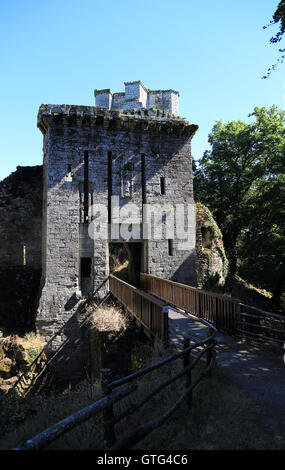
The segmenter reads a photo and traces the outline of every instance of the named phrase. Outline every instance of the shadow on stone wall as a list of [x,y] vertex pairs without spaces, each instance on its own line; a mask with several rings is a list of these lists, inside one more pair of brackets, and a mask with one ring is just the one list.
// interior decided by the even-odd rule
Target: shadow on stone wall
[[0,327],[6,335],[12,332],[22,334],[35,330],[35,323],[36,313],[40,291],[41,270],[32,268],[27,266],[1,266],[0,271]]
[[195,266],[195,254],[194,252],[189,255],[179,267],[172,275],[169,279],[176,282],[180,282],[187,285],[195,287],[195,279],[196,277],[194,268]]
[[16,171],[12,173],[0,183],[0,217],[1,221],[0,234],[1,238],[0,251],[0,266],[16,266],[25,265],[33,267],[37,269],[41,269],[41,250],[42,210],[42,191],[43,179],[42,174],[43,170],[42,166],[38,166],[24,167],[18,166]]
[[[95,327],[90,320],[91,308],[96,316],[96,304],[87,301],[84,303],[80,302],[76,310],[67,322],[55,333],[51,342],[45,346],[45,350],[50,362],[49,368],[54,387],[58,389],[63,389],[70,384],[73,385],[83,380],[98,380],[100,376],[100,370],[103,368],[112,368],[113,378],[119,378],[130,373],[132,369],[131,356],[131,351],[139,341],[147,340],[133,320],[128,322],[128,327],[124,330],[118,330],[110,329],[103,331]],[[102,307],[98,306],[99,309],[108,308],[109,303],[108,299]],[[111,299],[111,304],[116,305],[115,299]],[[120,311],[119,304],[116,308]]]

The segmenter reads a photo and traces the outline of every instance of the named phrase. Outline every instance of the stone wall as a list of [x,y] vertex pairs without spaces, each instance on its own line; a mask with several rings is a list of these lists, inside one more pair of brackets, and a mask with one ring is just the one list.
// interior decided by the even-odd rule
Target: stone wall
[[[91,261],[90,284],[92,291],[104,284],[103,294],[109,287],[104,283],[109,273],[108,238],[94,240],[94,243],[86,244],[81,226],[90,225],[96,215],[91,213],[87,225],[82,219],[82,194],[85,178],[85,159],[88,154],[88,191],[90,204],[100,204],[108,207],[110,193],[118,198],[120,208],[131,202],[139,207],[139,223],[142,216],[142,203],[172,204],[179,203],[188,205],[191,231],[188,248],[179,249],[174,239],[172,251],[170,255],[168,239],[158,240],[145,240],[141,237],[131,240],[142,244],[143,271],[191,284],[195,283],[195,217],[192,184],[191,140],[198,127],[182,119],[173,119],[156,113],[145,115],[133,113],[128,115],[123,112],[116,112],[94,107],[59,105],[42,105],[39,112],[38,124],[44,135],[44,179],[43,244],[45,250],[43,271],[44,283],[37,320],[37,328],[47,338],[54,334],[62,325],[68,323],[68,328],[76,328],[77,316],[82,288],[81,270],[82,254],[89,255]],[[165,194],[161,194],[161,177],[165,178]],[[112,172],[112,181],[110,181],[110,156]],[[163,223],[165,229],[167,218]]]
[[42,196],[43,192],[42,183],[43,166],[25,167],[18,166],[16,171],[0,182],[0,235],[1,239],[0,250],[0,266],[26,265],[37,269],[41,268],[41,233],[42,211]]
[[[147,203],[152,205],[159,204],[166,207],[181,204],[185,210],[185,225],[187,225],[189,219],[189,244],[191,248],[189,250],[180,248],[181,242],[175,238],[173,240],[173,249],[171,255],[169,252],[169,242],[166,236],[161,240],[151,239],[148,243],[147,249],[148,253],[147,257],[148,261],[146,272],[167,279],[171,279],[191,285],[195,285],[195,207],[193,197],[193,191],[191,167],[191,139],[186,139],[182,136],[162,135],[159,144],[159,153],[155,159],[150,153],[146,157],[146,168],[147,192],[146,197]],[[161,194],[160,179],[165,177],[165,195]],[[165,225],[168,225],[173,213],[170,211],[165,218]],[[176,220],[174,217],[174,229],[176,234],[177,227]]]
[[223,243],[222,234],[213,217],[209,209],[200,203],[196,203],[196,260],[197,286],[204,289],[218,291],[222,291],[225,284],[228,272],[228,261],[224,250]]
[[94,93],[95,97],[95,103],[97,107],[103,107],[110,110],[118,110],[122,109],[126,110],[155,108],[177,116],[179,116],[179,93],[174,90],[150,90],[145,87],[141,81],[135,81],[131,82],[125,82],[125,92],[117,93],[113,93],[111,89],[100,89],[102,90],[95,89]]
[[0,328],[4,330],[22,332],[29,331],[35,329],[35,320],[38,298],[40,290],[41,266],[41,247],[42,209],[42,166],[26,167],[19,166],[16,171],[0,182],[0,233],[1,237],[0,256]]
[[165,110],[171,113],[176,116],[180,115],[179,114],[179,93],[172,90],[160,90],[154,91],[150,90],[148,94],[147,105],[148,108],[155,108]]
[[18,333],[31,331],[35,329],[35,323],[40,291],[40,287],[41,271],[27,266],[2,266],[0,269],[0,329],[6,331],[18,332]]

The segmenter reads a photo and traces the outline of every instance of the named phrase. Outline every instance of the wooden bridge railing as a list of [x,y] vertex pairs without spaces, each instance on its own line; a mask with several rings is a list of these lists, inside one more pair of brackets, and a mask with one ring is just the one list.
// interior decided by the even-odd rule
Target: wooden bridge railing
[[167,343],[168,335],[168,309],[166,303],[139,289],[131,285],[112,275],[109,276],[109,287],[110,291],[131,314],[153,335],[161,340],[165,344]]
[[223,327],[230,330],[234,328],[235,318],[235,314],[240,314],[240,302],[236,299],[211,292],[199,289],[183,284],[177,282],[159,278],[149,274],[141,273],[142,288],[146,291],[157,296],[163,300],[192,314],[198,317],[204,318],[217,326]]
[[285,317],[274,313],[264,311],[255,307],[243,304],[240,300],[227,296],[199,289],[176,282],[164,279],[149,274],[141,273],[141,285],[144,290],[172,305],[180,308],[198,317],[201,317],[215,325],[220,330],[260,340],[272,341],[283,346],[285,341]]

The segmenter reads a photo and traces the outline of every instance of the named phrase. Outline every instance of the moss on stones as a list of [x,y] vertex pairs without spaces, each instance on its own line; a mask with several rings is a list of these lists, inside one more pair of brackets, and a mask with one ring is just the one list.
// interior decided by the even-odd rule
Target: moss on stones
[[11,376],[13,369],[14,364],[12,359],[6,357],[0,361],[0,377],[7,378],[8,378]]
[[46,364],[46,358],[45,354],[42,354],[39,360],[34,363],[35,360],[43,350],[43,343],[42,338],[32,333],[31,333],[21,337],[14,335],[0,338],[0,389],[6,390],[12,384],[11,379],[19,377],[23,373],[29,373],[32,378],[38,374],[40,370],[44,368]]
[[196,268],[197,284],[199,288],[214,290],[221,290],[225,284],[228,272],[228,261],[224,250],[222,234],[209,209],[201,203],[196,203]]

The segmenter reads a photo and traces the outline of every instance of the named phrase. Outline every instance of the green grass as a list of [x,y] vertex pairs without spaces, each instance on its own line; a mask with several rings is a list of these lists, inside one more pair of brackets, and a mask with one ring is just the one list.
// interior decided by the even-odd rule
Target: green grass
[[[191,409],[184,403],[165,424],[155,430],[141,442],[136,445],[136,449],[151,450],[268,450],[285,449],[285,438],[281,436],[273,429],[263,429],[260,420],[261,410],[240,390],[228,383],[221,369],[216,366],[211,376],[204,379],[193,392],[193,399]],[[2,428],[1,450],[10,449],[24,442],[54,423],[97,400],[101,395],[99,383],[92,384],[86,381],[71,390],[67,388],[63,393],[57,393],[23,399],[15,398],[8,400],[2,397],[0,405],[6,409],[7,415],[0,417],[0,424],[6,422],[6,429]],[[134,414],[128,417],[116,426],[115,430],[118,437],[130,432],[145,422],[159,416],[172,406],[184,389],[184,379],[171,385]],[[50,445],[47,449],[67,449],[71,450],[96,449],[103,449],[102,418],[98,417],[84,423]],[[131,403],[143,397],[157,385],[179,371],[183,362],[179,360],[139,380],[138,390],[130,397],[126,398],[115,407],[115,415],[125,409]],[[133,355],[136,359],[133,364],[134,369],[139,369],[142,363],[146,365],[160,360],[170,354],[158,345],[154,347],[144,343],[136,345]],[[205,366],[202,362],[193,376],[195,377]]]

